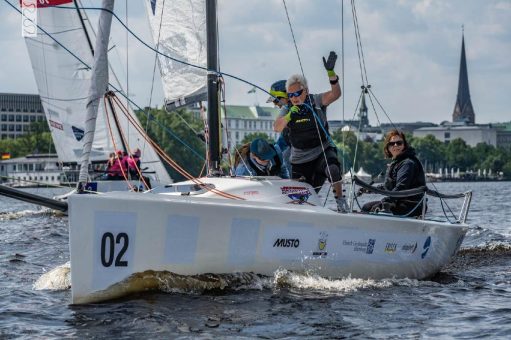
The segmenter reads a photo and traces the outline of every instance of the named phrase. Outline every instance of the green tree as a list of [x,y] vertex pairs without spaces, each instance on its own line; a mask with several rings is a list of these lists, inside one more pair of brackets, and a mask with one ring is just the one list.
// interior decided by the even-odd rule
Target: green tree
[[5,139],[0,141],[0,152],[9,152],[13,158],[16,157],[21,157],[28,154],[49,153],[55,153],[55,147],[46,122],[32,122],[29,127],[29,132],[14,139]]
[[447,166],[457,168],[463,169],[467,169],[472,168],[476,161],[475,157],[472,152],[471,147],[467,145],[465,141],[460,138],[456,138],[449,143],[446,147],[446,156]]
[[261,138],[267,141],[271,144],[275,143],[276,142],[265,133],[263,132],[256,132],[254,133],[250,133],[246,135],[245,136],[242,140],[240,144],[242,145],[246,143],[250,143],[252,141],[257,138]]
[[[185,170],[193,176],[198,177],[204,169],[205,159],[205,142],[197,135],[203,133],[204,128],[202,121],[195,119],[191,113],[181,109],[171,112],[167,112],[163,110],[152,109],[147,112],[141,111],[137,111],[137,115],[141,123],[142,127],[147,128],[148,135],[158,144],[169,157]],[[163,158],[163,161],[171,177],[177,181],[186,178]]]
[[414,137],[410,144],[416,151],[417,156],[424,166],[426,171],[436,171],[436,165],[440,165],[445,163],[445,145],[441,141],[437,139],[432,135],[428,135],[422,138]]

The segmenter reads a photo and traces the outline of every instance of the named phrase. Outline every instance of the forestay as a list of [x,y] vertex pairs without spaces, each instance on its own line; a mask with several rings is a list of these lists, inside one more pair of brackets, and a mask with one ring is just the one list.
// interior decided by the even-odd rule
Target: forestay
[[[206,60],[207,54],[206,47],[206,25],[205,0],[182,0],[176,1],[146,0],[146,7],[156,49],[166,56],[158,54],[158,59],[166,100],[166,108],[170,109],[207,99],[206,86]],[[166,55],[189,64],[201,66],[203,69],[187,65],[167,58]]]
[[[55,8],[51,0],[48,4],[38,7],[37,22],[39,27],[37,37],[25,39],[38,89],[59,158],[62,162],[76,163],[82,155],[87,97],[89,90],[92,73],[93,55],[93,47],[95,43],[95,35],[83,10]],[[118,119],[115,125],[113,117],[109,118],[112,129],[110,133],[107,120],[102,99],[99,106],[95,135],[90,156],[90,161],[106,161],[114,148],[113,139],[120,150],[123,146],[118,130],[123,131],[130,151],[139,147],[142,151],[142,167],[149,167],[148,171],[155,171],[160,182],[170,182],[171,180],[155,151],[146,143],[138,131],[129,125],[128,119],[118,110]],[[123,90],[110,66],[109,75],[110,82],[118,89]],[[75,7],[74,1],[57,1],[67,7]],[[137,120],[131,108],[129,108],[129,114]]]

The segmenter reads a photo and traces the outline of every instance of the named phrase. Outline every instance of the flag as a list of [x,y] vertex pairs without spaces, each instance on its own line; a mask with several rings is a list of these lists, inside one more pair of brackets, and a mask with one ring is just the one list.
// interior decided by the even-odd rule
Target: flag
[[11,154],[7,152],[5,152],[1,154],[1,160],[7,160],[11,158]]
[[256,92],[256,88],[255,85],[252,89],[247,92],[248,93],[255,93]]

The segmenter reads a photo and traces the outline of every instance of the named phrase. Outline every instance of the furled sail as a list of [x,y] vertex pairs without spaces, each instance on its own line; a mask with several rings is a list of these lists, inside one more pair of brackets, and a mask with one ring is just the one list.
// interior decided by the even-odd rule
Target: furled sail
[[[206,42],[206,17],[205,6],[206,0],[181,0],[175,1],[153,0],[146,0],[146,6],[155,46],[161,53],[193,65],[197,65],[206,68],[207,49]],[[166,99],[167,110],[184,105],[188,105],[203,100],[207,100],[206,81],[207,71],[178,62],[158,54],[158,61]]]
[[[38,8],[37,23],[40,28],[37,36],[25,39],[38,89],[60,161],[67,163],[77,163],[82,156],[86,109],[92,73],[93,55],[93,47],[95,43],[95,36],[84,11],[77,9],[65,9],[52,7],[53,3],[49,0],[49,4]],[[138,148],[142,151],[142,168],[148,167],[147,172],[155,171],[158,181],[170,183],[171,179],[153,148],[147,144],[141,134],[131,126],[123,113],[117,110],[117,120],[110,115],[107,119],[102,99],[99,106],[95,133],[89,161],[106,161],[115,148],[126,151]],[[109,66],[109,80],[118,89],[123,89]],[[127,146],[122,143],[119,131],[123,131]],[[66,7],[75,7],[74,1],[66,1]],[[134,112],[129,108],[129,114],[137,121]],[[63,0],[57,0],[57,4],[62,4]]]

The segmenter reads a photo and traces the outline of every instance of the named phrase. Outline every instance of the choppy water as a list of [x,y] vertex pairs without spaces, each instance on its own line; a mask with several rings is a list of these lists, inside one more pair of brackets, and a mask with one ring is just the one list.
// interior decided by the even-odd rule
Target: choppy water
[[[158,290],[134,295],[106,303],[77,306],[70,306],[67,218],[39,209],[32,205],[0,197],[0,338],[109,338],[114,336],[124,338],[296,338],[342,338],[346,337],[373,338],[442,338],[511,337],[511,182],[489,182],[485,183],[440,183],[435,186],[443,192],[475,191],[469,221],[472,227],[464,241],[461,250],[450,265],[430,281],[404,280],[329,280],[280,271],[268,278],[249,274],[223,277],[204,277],[191,280],[173,276],[150,278],[158,281]],[[430,204],[430,213],[441,216],[443,211],[438,205]]]

